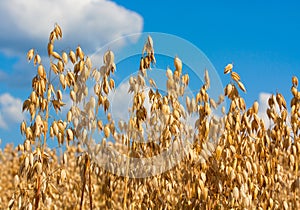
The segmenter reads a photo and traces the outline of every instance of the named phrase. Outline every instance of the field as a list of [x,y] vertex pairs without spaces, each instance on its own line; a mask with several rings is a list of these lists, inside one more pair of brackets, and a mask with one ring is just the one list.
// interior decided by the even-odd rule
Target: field
[[[155,81],[147,77],[147,72],[155,61],[152,37],[148,37],[142,49],[139,75],[129,78],[129,91],[133,95],[129,122],[115,122],[110,112],[110,102],[107,95],[116,88],[112,77],[117,67],[114,61],[114,53],[109,50],[103,55],[103,65],[100,69],[94,68],[91,60],[78,45],[74,51],[59,53],[55,51],[55,41],[62,39],[62,30],[57,24],[50,34],[47,48],[50,68],[47,73],[39,54],[33,49],[28,51],[27,58],[37,68],[37,74],[32,80],[32,91],[23,104],[23,111],[29,113],[30,119],[19,126],[25,142],[17,146],[7,145],[0,153],[0,209],[11,209],[295,209],[300,208],[300,174],[298,170],[300,157],[300,141],[299,136],[300,118],[300,95],[297,76],[291,77],[291,93],[293,97],[289,104],[280,93],[273,94],[268,101],[267,114],[271,122],[268,128],[258,115],[259,103],[247,105],[240,95],[241,90],[246,92],[246,88],[232,64],[224,65],[224,71],[231,79],[217,101],[213,100],[207,92],[210,87],[209,73],[205,70],[204,83],[194,97],[186,97],[181,105],[181,100],[189,83],[189,74],[182,74],[182,62],[179,57],[174,58],[174,70],[167,68],[166,73],[167,92],[163,94],[156,89]],[[72,103],[64,119],[52,117],[66,105],[65,90]],[[61,150],[51,149],[48,143],[52,138],[66,149]],[[88,93],[87,82],[91,78],[94,82],[94,97]],[[186,117],[192,114],[198,116],[195,125],[189,126]],[[159,160],[158,167],[146,167],[147,160]],[[93,135],[97,131],[104,136],[98,143],[93,141]],[[219,108],[222,112],[222,116],[214,116],[212,111]],[[228,109],[221,106],[226,97],[230,103]],[[145,100],[149,100],[150,110],[145,109]],[[145,90],[147,83],[151,86],[150,90]],[[123,155],[118,157],[114,150]],[[162,153],[161,159],[154,159]],[[105,115],[105,120],[98,115]],[[53,83],[54,76],[58,82]]]

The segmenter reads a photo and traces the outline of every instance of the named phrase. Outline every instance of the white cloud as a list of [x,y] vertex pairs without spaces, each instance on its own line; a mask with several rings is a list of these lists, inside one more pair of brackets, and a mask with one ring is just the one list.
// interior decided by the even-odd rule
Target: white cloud
[[143,20],[140,15],[121,6],[113,2],[105,0],[67,0],[63,1],[57,0],[4,0],[0,2],[0,15],[1,21],[0,25],[2,29],[0,32],[0,50],[9,54],[22,53],[33,47],[40,49],[45,53],[45,49],[47,38],[55,23],[57,23],[62,27],[64,39],[61,46],[64,50],[77,47],[79,43],[88,54],[94,51],[108,42],[127,34],[142,32]]
[[4,129],[8,129],[10,124],[16,123],[20,123],[24,118],[24,116],[22,112],[22,100],[18,98],[16,98],[12,96],[8,93],[3,93],[5,94],[0,95],[0,128]]
[[108,97],[110,102],[111,102],[111,110],[113,118],[117,121],[122,120],[127,121],[129,118],[129,109],[132,104],[133,93],[128,93],[129,86],[128,81],[126,81],[118,86],[114,91],[110,92]]
[[[273,95],[270,93],[261,92],[259,95],[259,109],[258,116],[262,119],[263,119],[265,126],[266,130],[268,127],[274,123],[268,118],[267,112],[268,106],[269,108],[268,102],[269,98]],[[276,101],[275,100],[276,112],[279,113],[280,113],[280,110],[278,105]]]
[[[109,42],[124,35],[141,32],[143,27],[143,19],[140,15],[121,6],[111,1],[103,0],[68,0],[64,1],[54,0],[2,0],[0,3],[0,17],[2,21],[0,21],[0,52],[16,58],[16,62],[12,65],[10,69],[4,69],[0,70],[0,82],[10,87],[30,87],[32,78],[37,71],[33,68],[31,64],[28,65],[25,58],[27,51],[31,48],[35,48],[42,57],[43,63],[48,70],[47,50],[46,50],[49,34],[53,27],[56,22],[62,27],[63,33],[63,40],[55,43],[55,50],[59,52],[62,50],[68,51],[75,48],[80,44],[84,52],[89,55],[93,54],[93,62],[97,64],[103,59],[96,56],[101,52],[96,51]],[[133,39],[125,38],[118,42],[120,47],[128,43],[137,41]],[[94,65],[95,67],[99,67],[99,65]],[[111,47],[108,44],[107,48]]]
[[7,126],[4,120],[1,112],[0,113],[0,128],[7,129]]
[[272,94],[268,93],[265,93],[263,92],[259,94],[259,109],[258,116],[262,119],[263,119],[265,126],[265,128],[268,128],[270,124],[270,121],[268,117],[266,112],[268,107],[268,100]]
[[[108,98],[111,104],[111,110],[113,118],[117,121],[121,120],[126,121],[128,121],[130,117],[129,115],[130,115],[129,111],[132,107],[134,93],[128,93],[129,88],[129,84],[127,80],[126,81],[122,83],[113,91],[109,93]],[[145,97],[144,106],[147,111],[147,113],[150,113],[151,105],[149,101],[149,94],[148,94],[150,89],[149,87],[145,87]]]

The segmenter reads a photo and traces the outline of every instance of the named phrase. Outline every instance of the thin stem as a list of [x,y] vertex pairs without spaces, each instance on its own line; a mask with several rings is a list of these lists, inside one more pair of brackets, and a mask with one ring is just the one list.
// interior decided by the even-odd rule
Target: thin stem
[[[35,209],[38,209],[39,205],[39,203],[41,192],[41,174],[38,174],[37,181],[37,189],[36,196]],[[43,166],[43,162],[44,150],[46,149],[47,143],[47,134],[48,133],[44,132],[44,137],[43,146],[41,152],[41,163]],[[47,104],[45,112],[45,119],[44,119],[47,123],[48,125],[49,117],[49,105],[50,99],[47,97]],[[46,97],[48,94],[48,93],[51,83],[50,84],[51,74],[51,69],[49,69],[47,84],[46,88],[47,92],[46,93]],[[52,62],[51,56],[50,58],[50,62]]]
[[[89,166],[89,170],[88,168],[89,172],[89,191],[90,205],[90,210],[94,209],[93,208],[92,192],[91,181],[91,171]],[[90,166],[90,162],[89,165]]]
[[83,175],[83,180],[82,191],[80,203],[80,210],[82,210],[83,202],[84,198],[84,194],[86,182],[86,174],[89,163],[89,159],[87,153],[85,156],[85,161]]
[[126,209],[127,196],[128,186],[127,188],[128,183],[128,179],[129,163],[129,159],[130,145],[130,141],[128,141],[128,147],[129,147],[127,151],[127,155],[126,168],[125,182],[124,185],[125,183],[124,193],[123,208],[124,209]]

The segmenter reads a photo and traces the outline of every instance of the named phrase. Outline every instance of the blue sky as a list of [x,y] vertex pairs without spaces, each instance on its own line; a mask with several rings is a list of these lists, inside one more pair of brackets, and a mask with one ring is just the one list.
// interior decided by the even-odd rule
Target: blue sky
[[27,98],[31,90],[31,79],[35,72],[35,68],[25,60],[27,50],[33,47],[38,50],[42,57],[46,55],[45,47],[47,43],[48,34],[55,22],[60,23],[64,32],[64,40],[58,43],[58,48],[67,51],[75,48],[79,43],[87,53],[92,53],[98,48],[110,41],[123,35],[142,32],[161,32],[175,35],[189,41],[205,53],[218,72],[223,83],[229,82],[228,76],[223,74],[223,69],[226,64],[233,62],[236,70],[240,75],[247,89],[247,94],[243,94],[248,105],[252,104],[255,100],[260,100],[263,108],[265,99],[272,93],[280,92],[286,97],[288,104],[291,97],[290,91],[292,75],[300,76],[300,1],[262,1],[254,0],[240,1],[234,0],[230,1],[186,1],[155,0],[146,2],[129,0],[123,1],[108,1],[100,0],[74,1],[68,0],[63,2],[56,0],[50,2],[41,0],[2,0],[0,6],[0,136],[3,142],[12,142],[19,143],[24,140],[19,133],[19,123],[25,117],[18,111],[22,102]]
[[[225,64],[229,62],[234,62],[236,69],[244,80],[251,81],[247,86],[248,91],[247,98],[254,99],[260,91],[265,91],[269,92],[272,91],[289,89],[291,76],[298,73],[300,69],[299,51],[300,43],[300,16],[299,12],[300,4],[296,2],[270,1],[199,1],[184,1],[176,3],[168,1],[152,1],[153,6],[145,7],[132,2],[123,5],[142,14],[144,19],[144,31],[151,31],[156,30],[177,35],[192,42],[205,53],[220,73]],[[169,8],[173,4],[176,8]]]

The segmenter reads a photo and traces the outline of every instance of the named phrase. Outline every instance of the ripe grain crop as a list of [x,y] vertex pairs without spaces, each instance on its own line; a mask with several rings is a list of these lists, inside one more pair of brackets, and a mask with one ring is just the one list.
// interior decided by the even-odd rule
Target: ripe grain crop
[[[259,103],[255,102],[249,106],[240,95],[240,91],[246,92],[242,79],[234,69],[233,64],[228,64],[224,69],[224,74],[230,74],[231,82],[224,87],[224,93],[217,102],[208,95],[210,84],[209,72],[205,70],[204,83],[194,97],[185,97],[183,105],[179,99],[184,93],[190,81],[189,74],[184,74],[182,62],[178,56],[174,58],[174,70],[169,67],[166,71],[167,90],[165,94],[158,91],[155,81],[147,76],[147,72],[155,62],[154,40],[149,36],[144,46],[139,64],[139,74],[130,78],[128,91],[132,93],[133,101],[128,122],[115,122],[111,113],[108,95],[116,87],[112,76],[117,68],[113,52],[109,50],[103,55],[103,65],[99,68],[93,66],[91,60],[79,46],[68,52],[56,52],[55,41],[62,39],[62,29],[56,24],[50,34],[47,48],[50,70],[46,70],[40,55],[32,48],[27,54],[28,61],[32,61],[38,73],[32,80],[32,91],[23,104],[23,111],[29,112],[30,119],[21,123],[20,129],[25,141],[14,149],[12,145],[7,145],[0,152],[0,209],[19,209],[296,209],[300,208],[300,175],[299,171],[300,145],[299,133],[300,121],[300,95],[297,76],[293,76],[291,90],[293,97],[289,105],[281,93],[273,94],[268,101],[267,115],[272,123],[268,128],[258,115]],[[106,160],[111,172],[101,167],[91,154],[86,152],[86,148],[93,132],[103,133],[103,139],[93,148],[87,148],[97,154],[105,148],[113,148],[132,158],[153,157],[171,147],[176,147],[180,153],[180,144],[191,138],[191,146],[182,160],[171,169],[145,178],[133,177],[129,161],[125,162],[125,176],[118,176],[119,168],[113,167],[123,160],[108,155]],[[230,103],[228,109],[222,108],[223,116],[216,118],[211,112],[222,104],[226,96]],[[66,101],[69,96],[72,103],[64,120],[54,113],[60,112]],[[48,146],[50,139],[57,141],[58,145],[63,145],[67,148],[59,152]],[[186,117],[191,114],[197,114],[197,120],[191,128],[186,123]],[[90,96],[87,84],[88,79],[93,79],[95,96]],[[150,111],[145,108],[146,93],[149,97]],[[108,121],[101,120],[98,115],[102,110]],[[147,93],[145,88],[149,82],[150,88]],[[53,78],[57,79],[59,83],[53,83]],[[67,91],[69,95],[63,95],[62,91]],[[111,137],[115,141],[106,141]],[[286,109],[290,105],[290,112]]]

